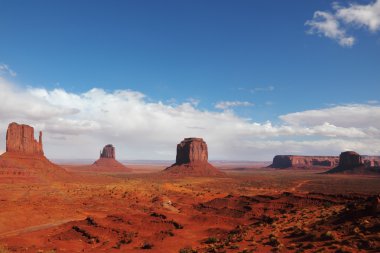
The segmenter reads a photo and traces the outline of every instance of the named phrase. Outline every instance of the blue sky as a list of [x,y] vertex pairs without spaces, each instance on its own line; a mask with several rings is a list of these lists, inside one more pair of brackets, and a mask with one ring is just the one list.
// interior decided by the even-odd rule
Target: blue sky
[[[353,105],[377,110],[380,90],[380,1],[354,1],[351,6],[343,0],[334,4],[330,1],[170,1],[10,1],[0,0],[0,61],[3,80],[13,87],[24,88],[28,91],[45,90],[48,95],[36,92],[46,100],[56,90],[65,91],[66,95],[48,103],[60,108],[70,106],[71,101],[68,97],[77,95],[83,99],[92,88],[102,89],[109,95],[114,95],[117,90],[129,90],[143,94],[143,105],[151,103],[177,108],[188,101],[195,111],[222,114],[230,113],[239,120],[251,119],[248,124],[257,123],[263,125],[267,122],[280,127],[293,124],[283,120],[283,115],[307,112],[311,110],[332,110],[339,106],[351,111]],[[29,122],[68,140],[65,132],[48,130],[49,121],[73,120],[80,125],[80,113],[73,111],[72,116],[55,115],[48,119],[39,120],[21,113],[10,115],[0,114],[5,119]],[[341,140],[336,136],[317,134],[297,134],[271,137],[268,141],[294,140],[300,142],[310,140]],[[222,150],[214,158],[248,159],[265,160],[273,155],[266,146],[261,156],[243,155],[229,155],[228,148],[223,149],[220,143],[215,145]],[[333,150],[295,148],[294,152],[319,153],[336,152],[346,146],[342,145]],[[150,156],[141,151],[130,157],[130,150],[124,152],[122,158],[161,158],[160,153]],[[66,157],[63,150],[54,147],[62,145],[52,140],[51,144],[53,157]],[[325,122],[341,128],[341,125],[324,119],[313,126],[322,126]],[[252,142],[264,136],[250,132],[245,140],[253,137]],[[166,159],[172,156],[173,148],[161,156]],[[377,153],[378,149],[363,149],[363,152]],[[360,128],[354,123],[343,127],[350,128]],[[180,142],[179,137],[188,133],[184,131],[175,136]],[[132,145],[136,151],[145,148]],[[20,93],[13,91],[14,96],[21,97]],[[369,139],[378,141],[378,135]],[[195,134],[207,134],[206,130]],[[359,122],[362,127],[367,122]],[[302,120],[302,125],[309,125]]]

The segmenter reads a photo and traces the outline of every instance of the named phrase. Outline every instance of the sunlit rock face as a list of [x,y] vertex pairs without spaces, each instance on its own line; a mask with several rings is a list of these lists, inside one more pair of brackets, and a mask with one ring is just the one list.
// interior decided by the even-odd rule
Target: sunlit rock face
[[208,162],[208,151],[206,142],[201,138],[186,138],[177,145],[177,147],[176,164],[183,164],[195,162]]
[[13,122],[9,124],[6,136],[6,151],[10,153],[16,153],[24,155],[40,155],[40,156],[44,155],[42,143],[42,132],[39,133],[39,141],[35,140],[34,135],[34,128],[30,126],[26,125],[21,125]]

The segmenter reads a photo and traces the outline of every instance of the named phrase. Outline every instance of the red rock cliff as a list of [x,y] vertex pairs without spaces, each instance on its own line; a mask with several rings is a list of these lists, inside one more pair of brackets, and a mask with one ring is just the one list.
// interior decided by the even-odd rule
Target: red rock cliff
[[325,167],[329,168],[337,166],[339,162],[339,158],[336,156],[304,156],[284,155],[277,155],[273,158],[273,162],[270,167],[274,168],[278,168],[301,167]]
[[39,133],[39,141],[37,142],[34,137],[34,128],[30,126],[26,125],[22,125],[14,123],[9,124],[6,136],[6,151],[10,153],[17,153],[25,155],[44,155],[42,141],[42,132]]

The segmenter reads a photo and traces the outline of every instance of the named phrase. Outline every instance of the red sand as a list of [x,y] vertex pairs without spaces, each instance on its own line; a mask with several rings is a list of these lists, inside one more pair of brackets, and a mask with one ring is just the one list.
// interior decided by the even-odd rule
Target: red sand
[[366,208],[374,204],[368,198],[380,192],[379,177],[375,176],[331,175],[321,174],[317,171],[303,171],[259,169],[246,163],[223,166],[226,177],[197,177],[165,178],[158,171],[166,165],[129,165],[133,173],[104,173],[84,172],[80,166],[64,166],[71,171],[70,180],[47,179],[34,181],[23,175],[0,175],[0,252],[60,252],[196,252],[236,252],[375,252],[380,250],[379,234],[380,222],[378,213]]

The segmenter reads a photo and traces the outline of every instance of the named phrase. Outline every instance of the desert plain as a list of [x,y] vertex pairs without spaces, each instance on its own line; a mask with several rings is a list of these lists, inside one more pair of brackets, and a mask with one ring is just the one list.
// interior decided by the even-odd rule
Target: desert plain
[[[80,165],[64,165],[70,176],[64,180],[47,181],[14,179],[2,176],[0,180],[0,244],[3,252],[187,252],[378,252],[380,245],[380,218],[365,211],[368,197],[380,192],[379,176],[361,175],[332,175],[320,174],[321,170],[278,170],[245,163],[217,164],[227,174],[223,177],[167,177],[159,172],[166,166],[142,165],[131,166],[134,172],[122,174],[80,172]],[[347,206],[353,202],[351,211]]]

